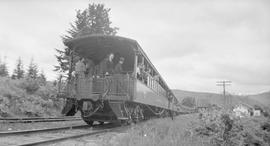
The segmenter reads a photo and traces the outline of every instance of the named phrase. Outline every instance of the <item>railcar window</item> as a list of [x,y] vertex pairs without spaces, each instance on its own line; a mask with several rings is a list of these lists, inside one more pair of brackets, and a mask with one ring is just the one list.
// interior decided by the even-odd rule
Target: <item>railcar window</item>
[[146,85],[153,90],[158,94],[160,95],[167,96],[166,90],[164,86],[164,84],[161,79],[159,75],[156,73],[152,67],[146,60],[143,56],[139,55],[138,55],[136,71],[137,77],[137,79],[141,81]]

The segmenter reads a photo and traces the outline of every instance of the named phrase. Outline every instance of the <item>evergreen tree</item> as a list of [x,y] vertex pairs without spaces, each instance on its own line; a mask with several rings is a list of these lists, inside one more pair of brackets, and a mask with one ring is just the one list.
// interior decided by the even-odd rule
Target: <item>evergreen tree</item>
[[5,77],[9,76],[9,74],[6,62],[4,61],[3,63],[0,58],[0,75],[1,77]]
[[45,85],[47,80],[43,70],[39,73],[38,78],[39,82],[41,85]]
[[[82,11],[80,10],[77,11],[75,22],[71,24],[71,28],[67,31],[68,34],[62,37],[63,41],[64,42],[77,37],[88,35],[96,34],[111,35],[115,35],[117,32],[118,28],[114,27],[111,27],[111,22],[109,17],[109,13],[110,9],[109,8],[105,8],[103,4],[93,4],[95,3],[87,5],[89,7]],[[69,60],[71,56],[72,48],[68,48],[67,46],[62,50],[56,49],[57,53],[56,57],[59,65],[55,66],[55,71],[58,71],[66,74],[70,67]]]
[[17,61],[16,67],[13,72],[12,79],[20,79],[24,77],[23,63],[20,57],[19,57]]
[[31,59],[28,69],[27,73],[27,77],[32,79],[36,79],[38,76],[38,66],[34,63],[33,59]]

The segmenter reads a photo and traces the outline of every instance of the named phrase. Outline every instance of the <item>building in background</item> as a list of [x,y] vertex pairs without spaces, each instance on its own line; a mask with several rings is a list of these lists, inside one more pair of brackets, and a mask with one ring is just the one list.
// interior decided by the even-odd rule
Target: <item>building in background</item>
[[251,116],[250,107],[246,106],[242,104],[240,104],[238,105],[233,108],[233,112],[235,115],[236,116],[242,118],[242,117],[246,117]]

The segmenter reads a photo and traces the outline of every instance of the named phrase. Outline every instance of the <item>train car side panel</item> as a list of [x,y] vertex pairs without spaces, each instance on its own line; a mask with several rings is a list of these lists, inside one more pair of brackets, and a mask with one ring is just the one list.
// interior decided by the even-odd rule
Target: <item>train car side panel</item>
[[136,83],[136,88],[137,86],[136,92],[136,96],[133,101],[136,102],[140,103],[154,106],[158,107],[162,107],[163,108],[168,109],[168,103],[169,105],[168,99],[164,96],[159,95],[155,92],[140,81],[137,80]]

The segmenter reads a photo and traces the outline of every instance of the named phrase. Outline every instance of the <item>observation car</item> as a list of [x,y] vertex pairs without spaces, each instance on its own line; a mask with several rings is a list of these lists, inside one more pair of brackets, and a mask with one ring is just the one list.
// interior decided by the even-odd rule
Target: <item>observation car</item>
[[[88,35],[69,40],[64,43],[73,50],[69,60],[70,66],[69,76],[64,89],[59,92],[58,96],[66,99],[66,103],[62,111],[63,114],[67,116],[73,116],[77,111],[81,111],[81,116],[87,124],[92,125],[95,120],[101,123],[108,122],[125,122],[123,123],[135,122],[153,117],[173,116],[179,113],[177,106],[179,103],[174,95],[138,43],[134,40],[118,36],[94,35]],[[95,73],[89,77],[84,77],[80,76],[76,78],[72,74],[75,65],[78,60],[76,56],[92,60],[94,66],[98,66],[110,52],[114,54],[113,64],[118,63],[120,56],[125,58],[123,65],[123,73],[117,74],[99,75]]]

